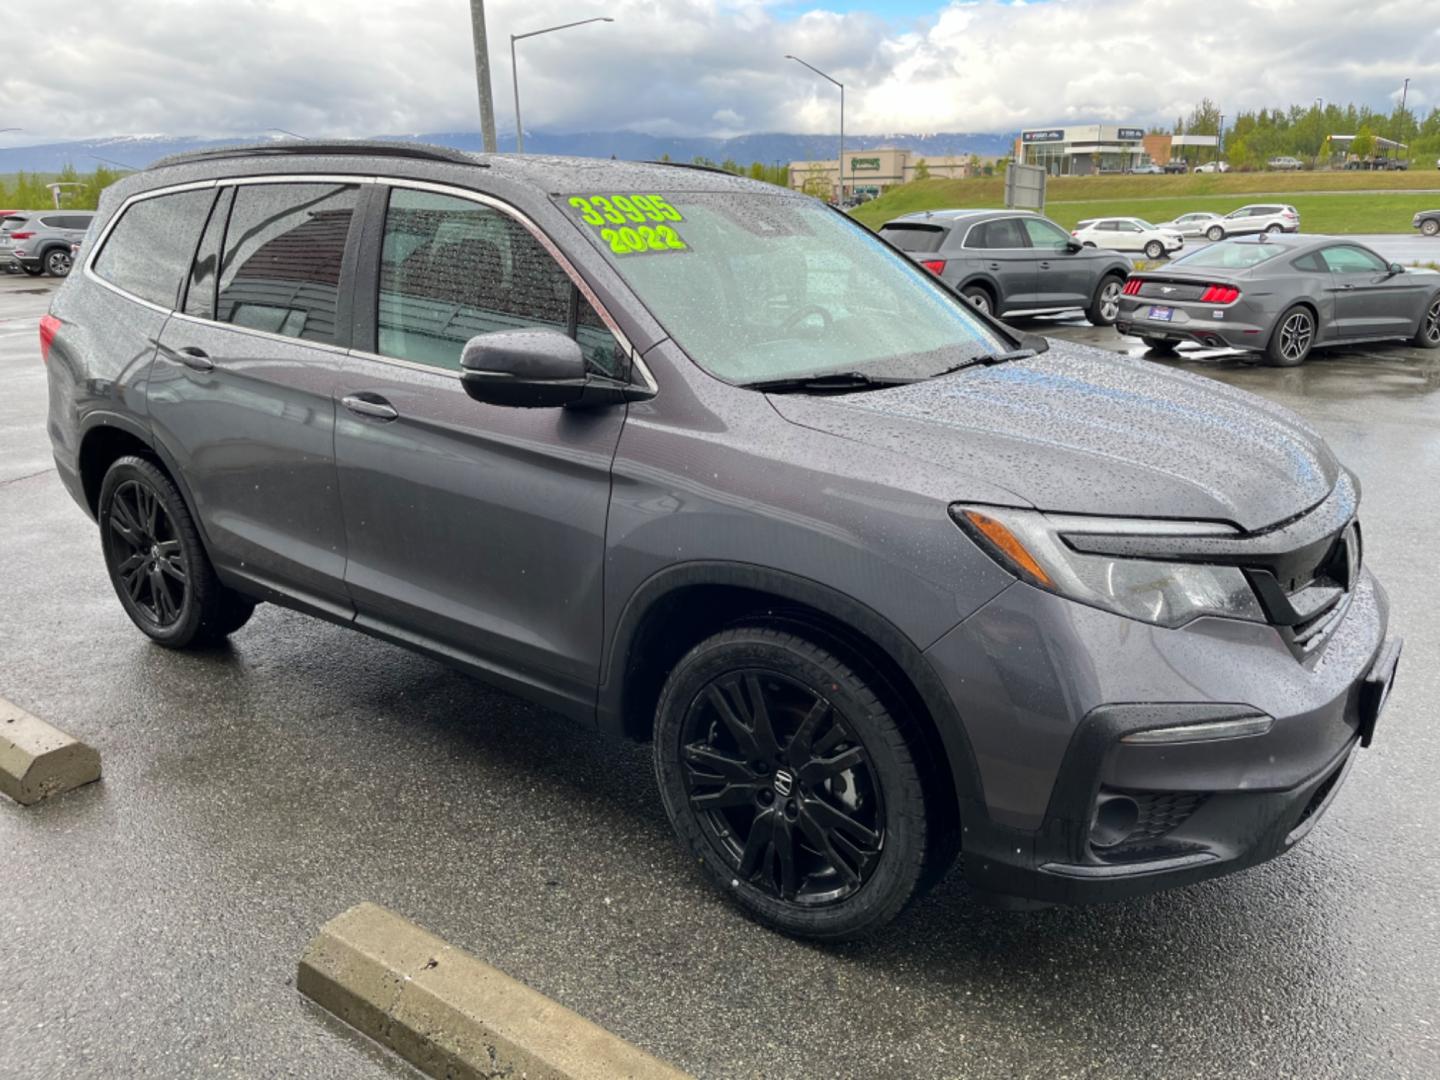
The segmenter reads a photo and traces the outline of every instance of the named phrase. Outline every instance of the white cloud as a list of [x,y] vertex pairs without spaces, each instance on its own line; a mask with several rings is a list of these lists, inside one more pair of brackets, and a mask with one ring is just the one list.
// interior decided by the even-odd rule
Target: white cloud
[[[560,131],[631,129],[662,133],[729,134],[739,130],[832,132],[837,118],[835,89],[782,56],[793,52],[847,83],[847,128],[853,131],[1005,131],[1032,123],[1092,119],[1169,122],[1208,94],[1227,112],[1324,99],[1385,105],[1408,74],[1413,105],[1440,97],[1440,55],[1430,35],[1417,34],[1428,0],[1213,0],[1055,0],[1025,4],[985,0],[937,6],[934,19],[896,27],[870,14],[825,12],[823,0],[801,15],[763,0],[493,0],[487,5],[497,118],[502,130],[512,128],[508,35],[604,12],[617,20],[520,42],[522,95],[527,128]],[[26,129],[25,140],[158,130],[174,134],[237,134],[281,127],[317,136],[469,129],[476,126],[468,3],[452,0],[70,0],[46,15],[46,30],[28,42],[23,75],[10,65],[0,77],[0,118]]]

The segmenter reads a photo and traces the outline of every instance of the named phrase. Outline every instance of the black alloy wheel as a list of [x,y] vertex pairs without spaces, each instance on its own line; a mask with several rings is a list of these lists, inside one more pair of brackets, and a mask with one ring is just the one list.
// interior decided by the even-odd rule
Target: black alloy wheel
[[107,515],[108,528],[106,534],[115,575],[137,612],[156,629],[163,631],[178,622],[190,598],[189,568],[174,525],[153,488],[137,478],[118,485],[112,494]]
[[860,936],[889,921],[923,888],[927,839],[925,799],[917,767],[898,726],[864,681],[834,656],[806,639],[774,628],[750,627],[723,632],[695,647],[673,670],[660,699],[655,737],[657,775],[672,825],[714,881],[759,920],[788,933],[831,940]]
[[200,542],[199,534],[176,485],[153,461],[128,455],[112,463],[102,483],[98,506],[102,547],[112,584],[125,610],[137,627],[158,643],[175,649],[210,643],[240,628],[252,615],[256,602],[221,585]]
[[684,726],[682,754],[687,795],[713,842],[742,877],[773,897],[804,906],[843,901],[864,885],[877,865],[885,837],[884,805],[869,756],[829,700],[785,675],[763,669],[729,672],[710,682],[692,702]]
[[1268,365],[1280,367],[1296,366],[1304,362],[1313,347],[1316,335],[1316,322],[1311,310],[1302,305],[1295,305],[1284,312],[1280,318],[1264,353],[1264,359]]

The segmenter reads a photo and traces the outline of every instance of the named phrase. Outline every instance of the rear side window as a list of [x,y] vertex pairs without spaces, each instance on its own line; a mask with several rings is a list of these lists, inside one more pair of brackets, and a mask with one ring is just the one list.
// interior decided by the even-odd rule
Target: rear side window
[[226,231],[215,318],[242,327],[317,342],[334,343],[340,280],[345,245],[358,196],[357,185],[318,184],[256,184],[238,186]]
[[137,201],[126,208],[106,239],[92,268],[98,276],[130,294],[169,309],[174,308],[181,280],[188,270],[197,241],[215,192],[209,188],[178,192]]
[[917,253],[932,253],[938,251],[947,236],[948,231],[945,227],[926,224],[892,223],[882,227],[878,232],[883,238],[903,251]]
[[617,378],[623,373],[624,353],[599,316],[540,242],[516,220],[493,208],[461,198],[395,188],[391,194],[386,217],[379,278],[377,350],[381,355],[456,371],[465,342],[479,334],[503,330],[539,328],[556,330],[579,340],[589,368]]
[[1321,262],[1318,253],[1312,252],[1292,261],[1291,265],[1296,269],[1308,272],[1322,272],[1326,269]]
[[1026,244],[1018,221],[1013,218],[1002,218],[983,223],[972,229],[966,240],[966,246],[973,248],[996,249],[1024,248]]

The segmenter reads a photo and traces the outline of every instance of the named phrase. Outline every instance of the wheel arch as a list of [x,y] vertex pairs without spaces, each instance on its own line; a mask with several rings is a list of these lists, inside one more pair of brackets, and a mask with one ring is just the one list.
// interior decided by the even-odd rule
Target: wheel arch
[[85,508],[92,518],[98,518],[99,493],[105,474],[114,461],[131,453],[149,459],[162,469],[179,490],[204,545],[209,551],[209,543],[192,495],[176,462],[152,436],[151,432],[139,420],[121,413],[97,410],[89,413],[81,422],[76,459],[76,467],[85,501]]
[[997,281],[983,272],[977,272],[970,275],[955,285],[956,292],[961,292],[969,288],[979,288],[986,292],[990,299],[992,313],[998,311],[1003,299],[1003,294]]
[[603,731],[643,742],[652,736],[655,709],[663,683],[676,662],[696,643],[726,627],[751,621],[791,627],[838,655],[873,683],[900,720],[911,724],[925,757],[938,766],[930,777],[948,820],[958,820],[960,802],[984,806],[981,776],[961,719],[939,678],[914,642],[878,612],[820,582],[753,564],[721,562],[693,562],[670,567],[654,575],[637,589],[621,612],[602,667],[603,678],[597,694],[597,722]]

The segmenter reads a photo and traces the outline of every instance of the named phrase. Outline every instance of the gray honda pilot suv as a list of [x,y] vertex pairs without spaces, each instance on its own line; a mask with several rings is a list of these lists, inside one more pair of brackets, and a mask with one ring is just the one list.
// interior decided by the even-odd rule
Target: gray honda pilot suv
[[1081,347],[1018,337],[877,236],[814,199],[705,169],[606,161],[472,155],[414,145],[303,143],[170,158],[109,188],[79,262],[42,323],[54,451],[64,484],[99,525],[102,552],[121,604],[142,632],[169,648],[197,647],[240,629],[260,601],[279,603],[426,653],[609,733],[651,742],[664,810],[705,875],[761,921],[793,934],[836,940],[887,923],[956,860],[979,895],[1024,904],[1117,898],[1201,880],[1283,853],[1312,827],[1373,730],[1398,661],[1383,591],[1362,563],[1358,484],[1315,433],[1284,409],[1205,379]]

